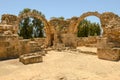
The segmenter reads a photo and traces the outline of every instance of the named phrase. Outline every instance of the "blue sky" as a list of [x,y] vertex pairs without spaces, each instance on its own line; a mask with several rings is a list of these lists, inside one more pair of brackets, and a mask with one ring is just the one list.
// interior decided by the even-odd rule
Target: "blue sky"
[[[120,0],[0,0],[0,15],[10,13],[8,14],[12,14],[19,15],[17,14],[25,8],[36,9],[38,9],[36,10],[43,12],[41,13],[45,14],[46,17],[49,21],[50,17],[58,17],[62,16],[66,18],[71,18],[73,16],[79,16],[84,13],[90,11],[97,11],[101,13],[106,12],[114,12],[116,14],[120,15]],[[96,20],[94,19],[90,18],[93,20]]]

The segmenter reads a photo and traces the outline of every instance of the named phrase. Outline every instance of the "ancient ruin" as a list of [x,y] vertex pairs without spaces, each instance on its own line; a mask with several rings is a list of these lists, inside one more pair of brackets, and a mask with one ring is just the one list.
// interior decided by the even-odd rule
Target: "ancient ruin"
[[[21,56],[21,55],[38,52],[50,47],[54,49],[62,50],[66,48],[67,47],[75,48],[78,46],[93,46],[98,48],[98,50],[97,54],[99,58],[104,59],[116,61],[116,60],[120,60],[120,35],[119,37],[120,31],[120,17],[117,15],[111,12],[106,12],[101,14],[97,12],[89,12],[85,13],[79,17],[74,17],[68,20],[54,20],[48,21],[43,17],[36,13],[29,12],[22,15],[18,16],[7,14],[2,15],[0,26],[0,60],[15,58],[17,58]],[[28,39],[24,39],[21,37],[19,37],[17,33],[19,28],[19,24],[22,19],[27,17],[32,17],[36,18],[40,20],[44,23],[45,27],[44,28],[46,34],[46,38],[40,38]],[[101,23],[101,26],[104,32],[103,31],[102,37],[98,36],[83,38],[79,38],[76,36],[77,30],[78,32],[77,27],[82,20],[86,17],[88,17],[89,16],[95,16],[99,18]],[[61,26],[56,25],[55,23],[57,23],[61,25]],[[21,60],[24,61],[24,58]],[[31,62],[32,63],[35,61]],[[41,59],[40,60],[41,62]],[[39,63],[39,60],[38,61]]]

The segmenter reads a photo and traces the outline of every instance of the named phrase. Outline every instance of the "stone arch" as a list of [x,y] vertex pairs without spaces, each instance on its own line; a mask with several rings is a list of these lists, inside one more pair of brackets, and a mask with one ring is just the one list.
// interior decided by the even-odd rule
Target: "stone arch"
[[[70,25],[69,30],[70,33],[75,33],[73,34],[77,33],[78,29],[77,28],[80,22],[85,18],[91,16],[95,16],[99,18],[100,19],[100,23],[101,21],[101,14],[97,12],[86,12],[88,13],[83,13],[78,19],[78,20],[73,23],[74,24]],[[102,24],[103,23],[101,23],[101,24]]]
[[42,21],[44,25],[44,29],[46,33],[46,46],[52,45],[51,44],[51,35],[55,32],[51,30],[55,30],[53,28],[45,18],[39,14],[34,12],[28,12],[19,16],[18,17],[17,22],[17,26],[19,26],[20,21],[25,18],[29,17],[38,19]]

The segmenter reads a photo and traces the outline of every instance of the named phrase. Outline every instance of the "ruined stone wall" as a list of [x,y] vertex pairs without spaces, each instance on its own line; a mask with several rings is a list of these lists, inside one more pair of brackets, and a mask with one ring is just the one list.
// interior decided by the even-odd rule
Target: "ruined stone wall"
[[4,59],[17,58],[19,55],[20,49],[20,45],[19,41],[18,36],[12,35],[1,35],[0,38],[0,59]]
[[48,22],[53,26],[54,26],[55,30],[63,33],[67,33],[68,32],[68,28],[70,23],[70,20],[65,20],[57,19],[53,19]]
[[19,37],[18,36],[10,35],[5,36],[7,35],[2,35],[4,36],[0,36],[0,60],[6,59],[17,58],[21,55],[26,54],[27,54],[40,51],[43,49],[41,48],[45,48],[41,46],[43,46],[45,42],[45,38],[35,38],[34,40],[28,39],[19,39]]
[[44,45],[45,43],[45,38],[34,38],[34,41],[38,42],[40,45]]
[[120,60],[120,17],[117,15],[113,13],[109,12],[104,12],[106,13],[103,13],[101,17],[103,18],[102,21],[103,22],[105,23],[102,24],[103,30],[104,28],[104,32],[105,36],[104,34],[103,38],[98,39],[98,47],[97,45],[98,50],[97,55],[98,53],[98,58],[108,60],[116,61]]
[[17,20],[17,16],[9,14],[3,14],[1,19],[1,23],[4,24],[15,25]]
[[87,37],[81,37],[79,38],[78,36],[77,41],[77,46],[83,46],[96,47],[98,37],[94,36],[91,36]]
[[71,47],[76,48],[77,46],[77,38],[74,34],[70,34],[69,33],[65,34],[61,34],[61,39],[63,44],[65,44],[65,47]]
[[102,28],[104,29],[104,34],[108,34],[107,33],[109,34],[109,30],[111,30],[113,28],[118,27],[119,23],[119,16],[111,12],[106,12],[102,14],[101,15]]
[[17,34],[19,26],[18,28],[17,23],[18,17],[14,15],[8,14],[3,14],[1,19],[0,28],[1,29],[0,32],[5,31],[6,31],[10,30],[13,34]]
[[119,38],[120,30],[120,17],[117,15],[113,13],[111,13],[105,12],[107,13],[103,13],[102,16],[104,24],[102,25],[104,29],[105,37],[108,37],[112,40],[110,41],[116,42],[120,42],[120,36]]
[[[97,12],[87,12],[89,13],[84,13],[83,15],[78,18],[79,17],[74,17],[70,19],[66,20],[52,20],[48,22],[46,19],[35,13],[28,13],[17,17],[13,15],[9,15],[7,14],[2,16],[2,19],[0,27],[0,31],[4,31],[1,33],[0,34],[0,59],[6,59],[19,57],[19,55],[31,53],[39,51],[43,48],[47,46],[52,46],[57,47],[55,46],[62,47],[72,47],[76,48],[78,46],[87,46],[89,45],[98,43],[97,48],[98,46],[98,54],[100,54],[99,57],[101,58],[102,53],[104,50],[106,54],[108,54],[106,58],[109,59],[114,60],[118,59],[119,55],[118,54],[120,50],[120,49],[117,48],[120,48],[120,35],[119,37],[120,31],[120,18],[119,16],[115,14],[110,12],[106,12],[102,14],[101,14]],[[46,38],[42,38],[28,39],[26,40],[21,38],[17,35],[16,34],[18,30],[18,26],[20,21],[24,18],[26,18],[27,17],[34,17],[38,19],[42,20],[45,26],[44,28],[46,33]],[[77,27],[80,22],[87,16],[96,16],[100,19],[102,27],[104,31],[103,36],[102,38],[98,39],[98,37],[77,38],[76,35],[77,31]],[[113,58],[116,56],[109,58],[109,54],[111,50],[111,54],[110,56],[116,53],[117,51],[117,55],[116,59]],[[17,26],[17,29],[16,29],[12,32],[12,30],[10,27],[15,28],[13,27]],[[8,27],[7,29],[5,28],[4,30],[4,25]],[[11,30],[12,33],[11,33],[10,33]],[[102,58],[104,56],[103,54]],[[108,39],[103,39],[106,38]],[[54,45],[51,45],[52,44]]]
[[74,31],[74,30],[76,23],[77,22],[79,17],[71,17],[73,18],[69,19],[70,22],[68,30],[68,33],[73,33]]

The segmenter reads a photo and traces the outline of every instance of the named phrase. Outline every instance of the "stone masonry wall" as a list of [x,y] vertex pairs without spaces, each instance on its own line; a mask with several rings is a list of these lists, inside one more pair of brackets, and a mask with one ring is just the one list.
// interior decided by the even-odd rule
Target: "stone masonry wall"
[[79,38],[78,36],[77,41],[77,46],[83,46],[96,47],[97,42],[97,38],[99,37],[94,36],[91,36],[87,37],[81,37]]
[[20,39],[20,41],[18,36],[15,36],[11,35],[7,36],[3,35],[5,36],[0,36],[0,60],[9,59],[14,58],[18,58],[20,55],[27,54],[39,51],[41,51],[41,45],[42,47],[45,41],[45,39],[40,38],[34,39],[34,41],[29,40],[31,39]]

